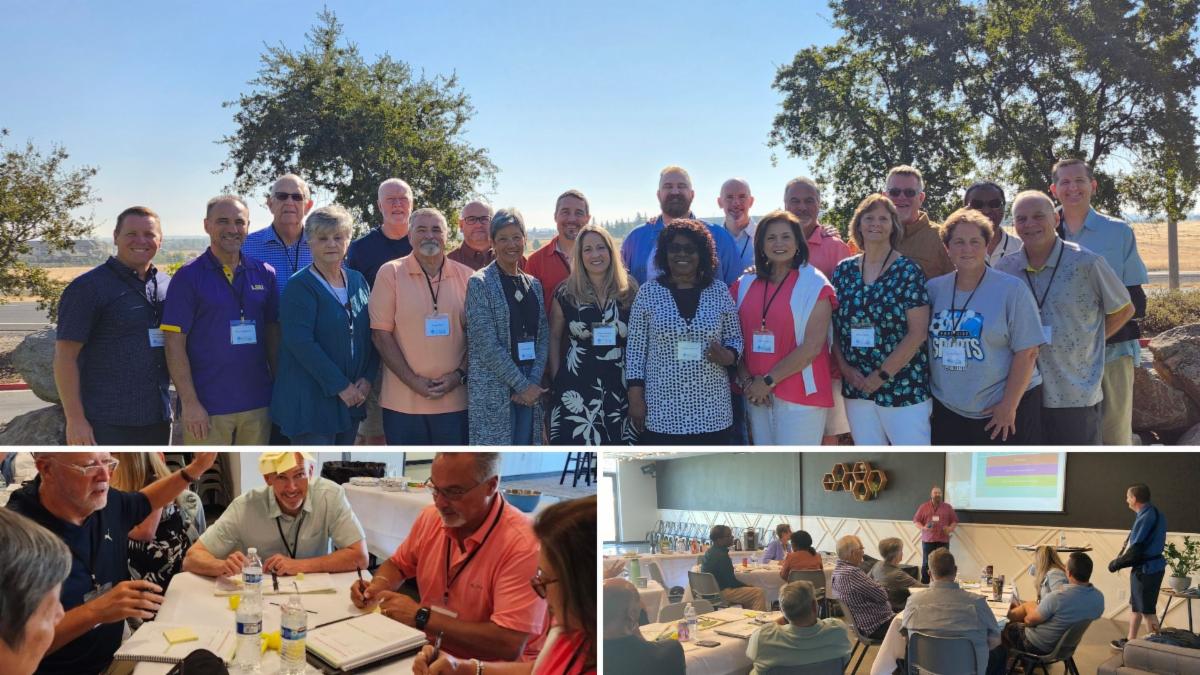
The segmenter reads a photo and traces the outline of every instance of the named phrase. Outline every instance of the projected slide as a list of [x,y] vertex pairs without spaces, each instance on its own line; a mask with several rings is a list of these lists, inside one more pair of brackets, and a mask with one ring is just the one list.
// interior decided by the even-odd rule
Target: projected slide
[[945,499],[957,510],[1036,511],[1062,512],[1063,508],[1066,464],[1066,452],[979,452],[975,453],[947,453]]

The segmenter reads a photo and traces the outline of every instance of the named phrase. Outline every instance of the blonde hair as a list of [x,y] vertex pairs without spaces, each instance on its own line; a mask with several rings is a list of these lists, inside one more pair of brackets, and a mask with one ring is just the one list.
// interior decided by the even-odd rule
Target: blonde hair
[[896,175],[907,176],[913,177],[917,179],[920,190],[924,188],[923,176],[920,170],[910,165],[899,165],[890,169],[885,180],[885,181]]
[[660,170],[659,181],[661,185],[662,178],[669,173],[680,173],[686,178],[690,187],[692,184],[692,180],[687,170],[680,166],[676,165],[669,165]]
[[136,492],[159,479],[167,477],[171,473],[159,453],[151,452],[125,452],[112,454],[119,460],[118,468],[113,472],[111,486],[123,492]]
[[991,241],[996,235],[995,226],[991,220],[981,212],[965,206],[953,212],[939,227],[941,240],[944,246],[948,246],[957,225],[975,225],[983,236],[985,242]]
[[1035,566],[1036,570],[1035,583],[1035,587],[1040,598],[1042,584],[1047,574],[1052,568],[1056,568],[1066,573],[1066,568],[1057,553],[1054,547],[1043,545],[1037,548],[1035,554]]
[[637,292],[637,283],[625,270],[619,251],[612,236],[604,229],[595,225],[587,225],[580,229],[571,255],[571,269],[568,277],[564,282],[564,292],[567,298],[577,305],[598,301],[595,291],[586,273],[582,250],[585,235],[594,234],[599,235],[609,252],[610,264],[605,273],[603,284],[605,297],[615,297],[622,308],[628,308],[632,303]]

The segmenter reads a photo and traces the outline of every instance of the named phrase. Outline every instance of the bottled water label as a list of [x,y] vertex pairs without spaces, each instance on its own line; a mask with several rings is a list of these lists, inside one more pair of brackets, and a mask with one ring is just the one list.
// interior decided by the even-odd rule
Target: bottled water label
[[239,621],[237,624],[237,629],[238,635],[245,636],[257,635],[261,634],[262,627],[261,622],[245,622]]
[[281,634],[282,640],[288,641],[289,640],[304,640],[306,637],[306,629],[302,628],[296,629],[295,628],[281,627]]
[[262,576],[261,573],[255,574],[243,572],[243,580],[245,584],[260,584],[262,580]]

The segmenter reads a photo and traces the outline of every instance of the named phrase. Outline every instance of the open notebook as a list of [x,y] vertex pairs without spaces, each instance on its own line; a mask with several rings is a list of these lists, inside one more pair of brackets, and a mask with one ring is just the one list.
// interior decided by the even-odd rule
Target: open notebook
[[399,654],[419,649],[427,642],[425,633],[376,613],[370,613],[308,630],[306,649],[331,666],[340,670],[347,671]]
[[[114,655],[114,659],[120,661],[140,661],[162,663],[178,663],[195,650],[206,649],[221,657],[227,664],[232,662],[236,647],[236,636],[233,631],[225,629],[183,626],[176,624],[164,624],[154,620],[142,624]],[[187,639],[193,635],[196,639]]]
[[[312,573],[301,576],[278,576],[279,590],[275,591],[270,574],[264,574],[261,587],[263,595],[290,595],[294,590],[293,584],[297,585],[301,594],[335,593],[339,590],[334,587],[331,575],[327,573]],[[241,577],[217,577],[214,593],[215,596],[228,596],[243,593],[243,583]]]

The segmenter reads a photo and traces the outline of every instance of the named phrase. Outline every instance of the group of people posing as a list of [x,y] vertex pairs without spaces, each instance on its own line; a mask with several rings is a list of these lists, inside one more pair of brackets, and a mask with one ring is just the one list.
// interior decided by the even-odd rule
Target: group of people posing
[[[238,496],[214,524],[206,528],[198,497],[186,489],[213,464],[217,453],[198,453],[187,467],[170,473],[156,453],[35,453],[36,472],[0,511],[0,579],[0,655],[7,674],[82,675],[108,672],[126,626],[154,620],[174,576],[184,571],[206,577],[238,577],[242,572],[248,549],[256,548],[267,575],[287,576],[320,572],[354,572],[369,569],[365,533],[341,486],[317,475],[312,457],[299,451],[262,454],[259,466],[266,484]],[[596,496],[550,504],[534,521],[506,502],[499,489],[499,453],[438,453],[427,484],[433,503],[422,510],[402,544],[375,569],[369,582],[356,581],[343,592],[350,603],[426,633],[441,649],[427,648],[417,658],[414,673],[473,674],[483,671],[514,675],[594,673],[596,661]]]
[[1010,206],[1016,238],[1001,228],[1007,205],[1002,188],[986,181],[966,189],[962,206],[937,227],[923,210],[923,176],[911,165],[891,168],[881,192],[863,198],[849,224],[850,244],[821,220],[821,188],[807,177],[786,184],[782,207],[753,222],[751,189],[743,179],[726,180],[716,201],[726,214],[723,226],[695,219],[690,175],[678,165],[661,170],[657,195],[662,214],[633,230],[621,244],[591,222],[589,200],[576,189],[562,193],[555,203],[556,237],[525,257],[527,230],[522,213],[472,201],[459,214],[464,243],[448,254],[446,216],[432,207],[413,210],[413,191],[401,179],[387,179],[378,188],[383,224],[351,243],[352,217],[337,205],[313,209],[308,187],[298,175],[281,176],[268,198],[274,222],[251,234],[248,207],[239,196],[210,199],[204,223],[212,245],[170,278],[152,266],[162,235],[157,215],[142,206],[125,210],[115,225],[116,256],[74,281],[62,295],[54,370],[67,421],[67,443],[166,443],[173,413],[167,387],[176,384],[185,443],[236,444],[487,444],[820,444],[849,432],[858,444],[1129,444],[1132,384],[1147,273],[1129,225],[1090,208],[1096,183],[1086,162],[1065,159],[1054,166],[1051,193],[1021,191]]

